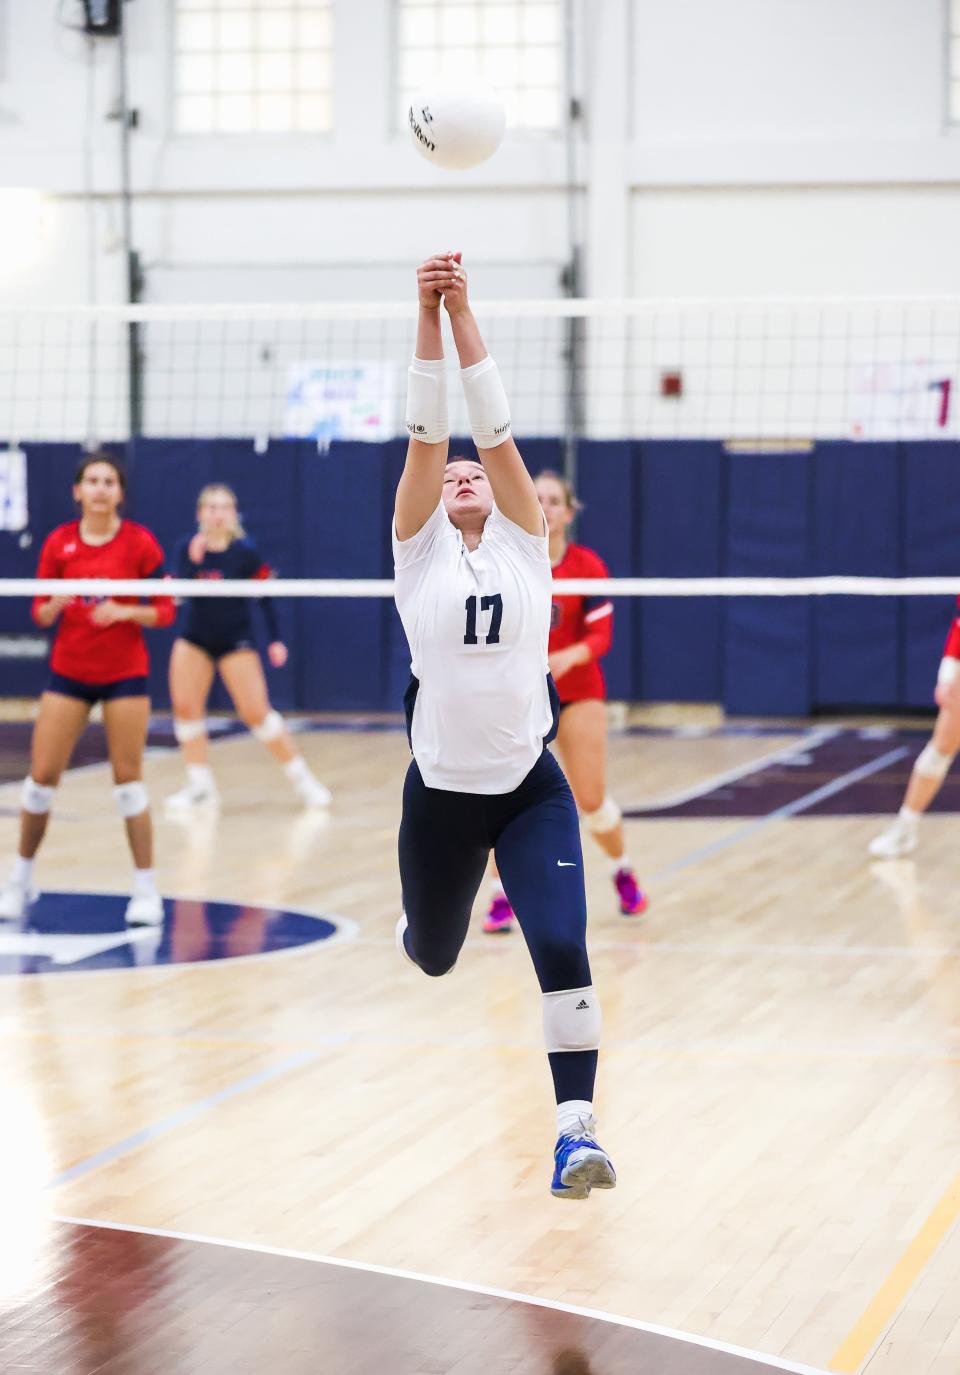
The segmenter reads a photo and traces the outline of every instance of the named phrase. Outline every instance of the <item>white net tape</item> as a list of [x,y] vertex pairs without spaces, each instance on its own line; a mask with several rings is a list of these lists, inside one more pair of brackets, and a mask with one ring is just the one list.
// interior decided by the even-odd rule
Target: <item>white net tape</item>
[[[626,578],[554,580],[553,594],[625,597],[709,597],[856,596],[960,596],[960,577],[887,578],[883,577],[826,576],[799,578]],[[0,597],[35,596],[90,596],[195,597],[392,598],[395,584],[389,579],[307,579],[225,580],[23,579],[0,579]]]

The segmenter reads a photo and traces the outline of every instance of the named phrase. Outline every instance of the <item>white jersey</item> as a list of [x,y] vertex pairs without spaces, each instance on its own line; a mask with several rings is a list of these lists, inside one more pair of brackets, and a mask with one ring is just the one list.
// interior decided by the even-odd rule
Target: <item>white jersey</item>
[[486,522],[480,546],[471,554],[441,502],[420,531],[407,541],[398,540],[394,523],[395,599],[411,652],[411,671],[419,683],[413,713],[410,745],[426,786],[437,789],[482,794],[503,794],[516,788],[538,759],[554,719],[547,681],[552,579],[547,537],[528,534],[494,507]]

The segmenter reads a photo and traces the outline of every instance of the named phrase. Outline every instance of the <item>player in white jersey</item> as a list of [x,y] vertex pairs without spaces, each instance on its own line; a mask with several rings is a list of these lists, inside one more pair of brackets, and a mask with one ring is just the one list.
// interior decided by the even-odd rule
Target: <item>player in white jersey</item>
[[[397,604],[410,647],[412,676],[406,700],[412,759],[405,782],[398,853],[405,909],[396,929],[400,953],[430,976],[450,971],[466,938],[473,904],[491,849],[531,955],[543,995],[544,1034],[556,1092],[558,1132],[552,1190],[557,1197],[586,1198],[592,1187],[614,1187],[614,1166],[594,1138],[593,1096],[601,1018],[585,949],[586,907],[578,815],[568,784],[546,744],[555,734],[558,702],[547,668],[552,582],[545,523],[534,486],[511,436],[508,406],[496,365],[487,353],[469,304],[459,253],[431,257],[418,269],[419,313],[416,354],[410,368],[407,406],[408,454],[397,492],[393,537]],[[457,458],[447,463],[449,430],[440,318],[441,300],[450,318],[475,443],[484,461]]]

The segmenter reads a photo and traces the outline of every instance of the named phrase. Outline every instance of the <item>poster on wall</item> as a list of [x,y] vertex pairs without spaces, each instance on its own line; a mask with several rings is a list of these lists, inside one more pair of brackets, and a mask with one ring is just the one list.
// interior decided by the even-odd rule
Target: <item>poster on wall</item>
[[957,410],[957,381],[943,365],[919,359],[912,361],[873,362],[853,368],[851,380],[851,436],[858,439],[942,439],[956,437],[960,432]]
[[0,450],[0,530],[18,532],[24,530],[28,524],[27,479],[26,454],[20,449]]
[[304,361],[290,365],[285,392],[284,432],[288,437],[313,438],[323,445],[335,439],[377,442],[394,437],[397,430],[397,370],[395,365],[382,363],[341,366],[312,361]]

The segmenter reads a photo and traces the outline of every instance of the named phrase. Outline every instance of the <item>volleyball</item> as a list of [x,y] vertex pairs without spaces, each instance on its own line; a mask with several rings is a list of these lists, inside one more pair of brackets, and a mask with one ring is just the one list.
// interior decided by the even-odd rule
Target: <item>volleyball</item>
[[489,159],[499,146],[505,130],[505,114],[502,101],[494,90],[483,85],[469,84],[459,87],[439,86],[423,88],[413,99],[409,108],[409,124],[411,136],[417,149],[427,160],[447,170],[467,170]]

